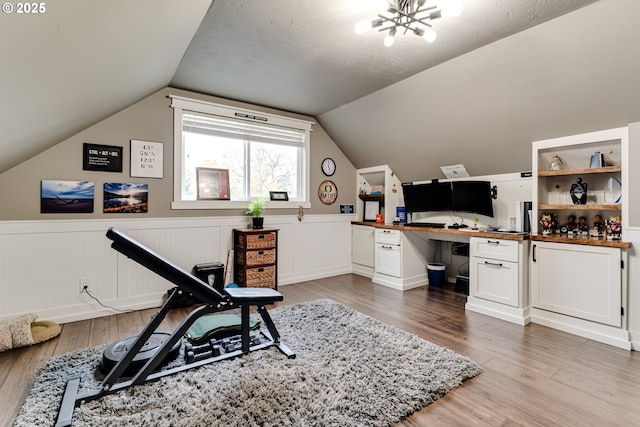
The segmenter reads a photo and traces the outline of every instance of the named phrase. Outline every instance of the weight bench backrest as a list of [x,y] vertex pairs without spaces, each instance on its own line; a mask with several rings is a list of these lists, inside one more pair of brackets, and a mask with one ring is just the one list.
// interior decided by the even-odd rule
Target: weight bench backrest
[[114,242],[110,246],[121,253],[176,285],[182,290],[191,294],[202,301],[208,304],[213,304],[227,299],[223,294],[203,281],[161,256],[145,246],[114,227],[110,227],[105,235]]

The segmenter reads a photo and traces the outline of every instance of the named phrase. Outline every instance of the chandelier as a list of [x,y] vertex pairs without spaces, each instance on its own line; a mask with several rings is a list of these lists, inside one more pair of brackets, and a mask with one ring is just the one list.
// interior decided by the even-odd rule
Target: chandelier
[[[388,0],[388,7],[386,11],[377,15],[377,19],[357,22],[355,26],[356,33],[361,34],[370,29],[381,27],[378,31],[381,32],[388,31],[384,39],[384,45],[388,47],[393,45],[398,30],[404,34],[411,33],[431,43],[435,40],[437,36],[436,32],[432,29],[431,21],[444,17],[460,16],[463,6],[458,1],[444,0],[447,4],[442,7],[435,5],[425,6],[426,0]],[[441,4],[443,0],[439,0]]]

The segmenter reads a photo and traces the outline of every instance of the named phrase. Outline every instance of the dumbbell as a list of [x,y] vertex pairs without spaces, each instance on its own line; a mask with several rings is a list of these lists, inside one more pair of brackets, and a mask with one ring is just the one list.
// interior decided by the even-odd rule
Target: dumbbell
[[221,347],[216,339],[211,339],[205,344],[195,346],[191,344],[185,344],[185,359],[186,363],[192,363],[196,361],[218,356],[221,354]]

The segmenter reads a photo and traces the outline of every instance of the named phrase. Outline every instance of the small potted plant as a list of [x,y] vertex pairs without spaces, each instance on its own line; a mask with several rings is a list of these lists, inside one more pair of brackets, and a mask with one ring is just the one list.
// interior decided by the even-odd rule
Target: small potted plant
[[264,209],[265,201],[261,198],[250,202],[246,214],[252,216],[253,226],[254,229],[262,229],[263,227],[264,217],[263,219],[262,214]]

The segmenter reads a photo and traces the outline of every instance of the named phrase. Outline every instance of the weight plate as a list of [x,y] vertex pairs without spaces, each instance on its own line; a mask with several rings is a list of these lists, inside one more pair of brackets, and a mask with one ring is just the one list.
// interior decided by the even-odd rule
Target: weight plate
[[[157,353],[159,349],[169,338],[171,334],[164,332],[154,332],[151,336],[135,356],[132,361],[123,374],[125,376],[132,376],[139,371],[142,366]],[[137,337],[136,335],[115,342],[108,346],[104,351],[100,368],[103,373],[107,374],[126,353],[133,344]],[[170,351],[161,364],[163,365],[176,359],[180,352],[181,340],[178,340],[172,347]]]

